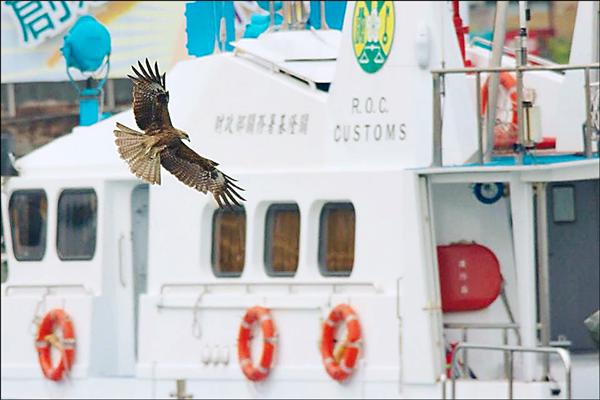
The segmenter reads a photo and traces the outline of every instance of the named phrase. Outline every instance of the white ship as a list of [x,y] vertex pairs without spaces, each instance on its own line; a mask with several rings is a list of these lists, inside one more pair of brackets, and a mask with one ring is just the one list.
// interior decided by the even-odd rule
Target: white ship
[[[1,288],[1,398],[536,398],[598,398],[598,355],[582,323],[598,306],[598,198],[599,166],[593,95],[598,86],[598,3],[579,2],[569,66],[538,59],[524,67],[496,46],[492,52],[468,43],[466,56],[474,65],[465,70],[452,15],[445,2],[348,2],[342,30],[271,29],[255,39],[240,39],[234,51],[180,62],[166,74],[173,125],[189,133],[193,150],[214,160],[246,190],[244,207],[221,211],[213,199],[187,187],[163,170],[162,185],[151,187],[134,177],[117,153],[113,132],[116,122],[136,127],[131,109],[88,127],[81,127],[16,161],[19,176],[3,180],[2,213],[10,275]],[[519,147],[501,156],[493,152],[485,119],[479,115],[481,86],[485,85],[491,60],[500,54],[500,70],[516,79],[504,89],[519,100],[506,112],[516,114]],[[535,149],[548,136],[555,140],[553,150]],[[523,108],[521,100],[534,91],[533,107]]]

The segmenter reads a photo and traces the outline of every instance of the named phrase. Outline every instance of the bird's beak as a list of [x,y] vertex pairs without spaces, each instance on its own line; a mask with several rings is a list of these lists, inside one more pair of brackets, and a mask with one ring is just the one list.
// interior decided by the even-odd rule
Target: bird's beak
[[191,142],[189,135],[188,135],[184,138],[189,142]]

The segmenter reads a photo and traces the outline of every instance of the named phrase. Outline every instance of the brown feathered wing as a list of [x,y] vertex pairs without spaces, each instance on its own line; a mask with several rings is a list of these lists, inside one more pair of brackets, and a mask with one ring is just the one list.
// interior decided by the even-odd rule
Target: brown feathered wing
[[174,175],[182,182],[191,187],[204,193],[210,191],[221,208],[225,204],[230,207],[234,204],[240,206],[238,199],[245,200],[235,189],[244,190],[235,184],[233,179],[216,168],[218,163],[200,156],[182,142],[178,141],[176,145],[168,147],[162,151],[160,159],[162,166]]
[[132,68],[136,76],[127,75],[134,82],[133,95],[133,109],[137,125],[141,129],[145,131],[152,130],[157,130],[166,127],[172,127],[168,109],[169,94],[166,88],[166,73],[160,76],[157,62],[155,61],[154,72],[147,58],[146,61],[146,68],[138,61],[139,72],[133,65]]

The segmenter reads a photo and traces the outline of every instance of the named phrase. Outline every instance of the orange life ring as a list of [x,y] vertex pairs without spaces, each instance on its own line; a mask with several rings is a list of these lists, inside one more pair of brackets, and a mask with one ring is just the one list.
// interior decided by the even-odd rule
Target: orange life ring
[[[357,361],[360,349],[361,333],[361,327],[355,312],[348,304],[340,304],[331,311],[323,326],[321,341],[321,354],[324,365],[327,372],[332,378],[338,381],[343,381],[352,374],[355,365]],[[334,351],[335,334],[337,327],[342,322],[346,323],[347,334],[338,350]]]
[[[54,309],[46,313],[38,327],[35,345],[37,349],[40,366],[45,377],[54,381],[58,381],[64,378],[65,372],[71,369],[75,354],[75,335],[73,325],[71,320],[64,310],[60,309]],[[55,346],[62,352],[58,363],[54,368],[51,355],[51,346]],[[61,341],[54,333],[57,327],[61,328],[63,337]]]
[[[277,339],[273,320],[268,309],[258,306],[248,309],[241,322],[238,339],[238,357],[240,365],[245,376],[252,381],[262,381],[267,377],[270,371]],[[251,354],[250,345],[252,326],[256,321],[260,321],[263,337],[263,348],[261,357],[257,366],[253,365]]]
[[[518,121],[517,104],[516,82],[515,78],[508,72],[504,71],[499,73],[499,82],[504,88],[508,93],[510,98],[511,104],[512,115],[511,122],[516,125]],[[481,89],[482,104],[481,114],[485,116],[487,104],[488,98],[488,90],[490,77],[489,75]]]

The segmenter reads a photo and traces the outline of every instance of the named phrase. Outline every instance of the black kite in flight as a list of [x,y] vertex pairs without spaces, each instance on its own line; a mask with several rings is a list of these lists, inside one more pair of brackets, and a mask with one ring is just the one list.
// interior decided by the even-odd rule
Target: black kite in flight
[[189,139],[188,133],[173,127],[170,118],[168,108],[169,95],[165,85],[166,73],[161,76],[156,62],[154,72],[146,58],[146,69],[138,60],[139,72],[132,66],[136,76],[127,75],[133,82],[133,109],[137,125],[144,133],[131,129],[117,122],[118,129],[114,130],[116,144],[120,155],[129,165],[131,172],[150,184],[161,184],[160,165],[177,177],[183,183],[204,193],[210,190],[220,207],[236,205],[240,205],[238,199],[245,200],[235,189],[244,190],[235,184],[233,179],[216,168],[218,163],[200,156],[183,143],[181,139]]

